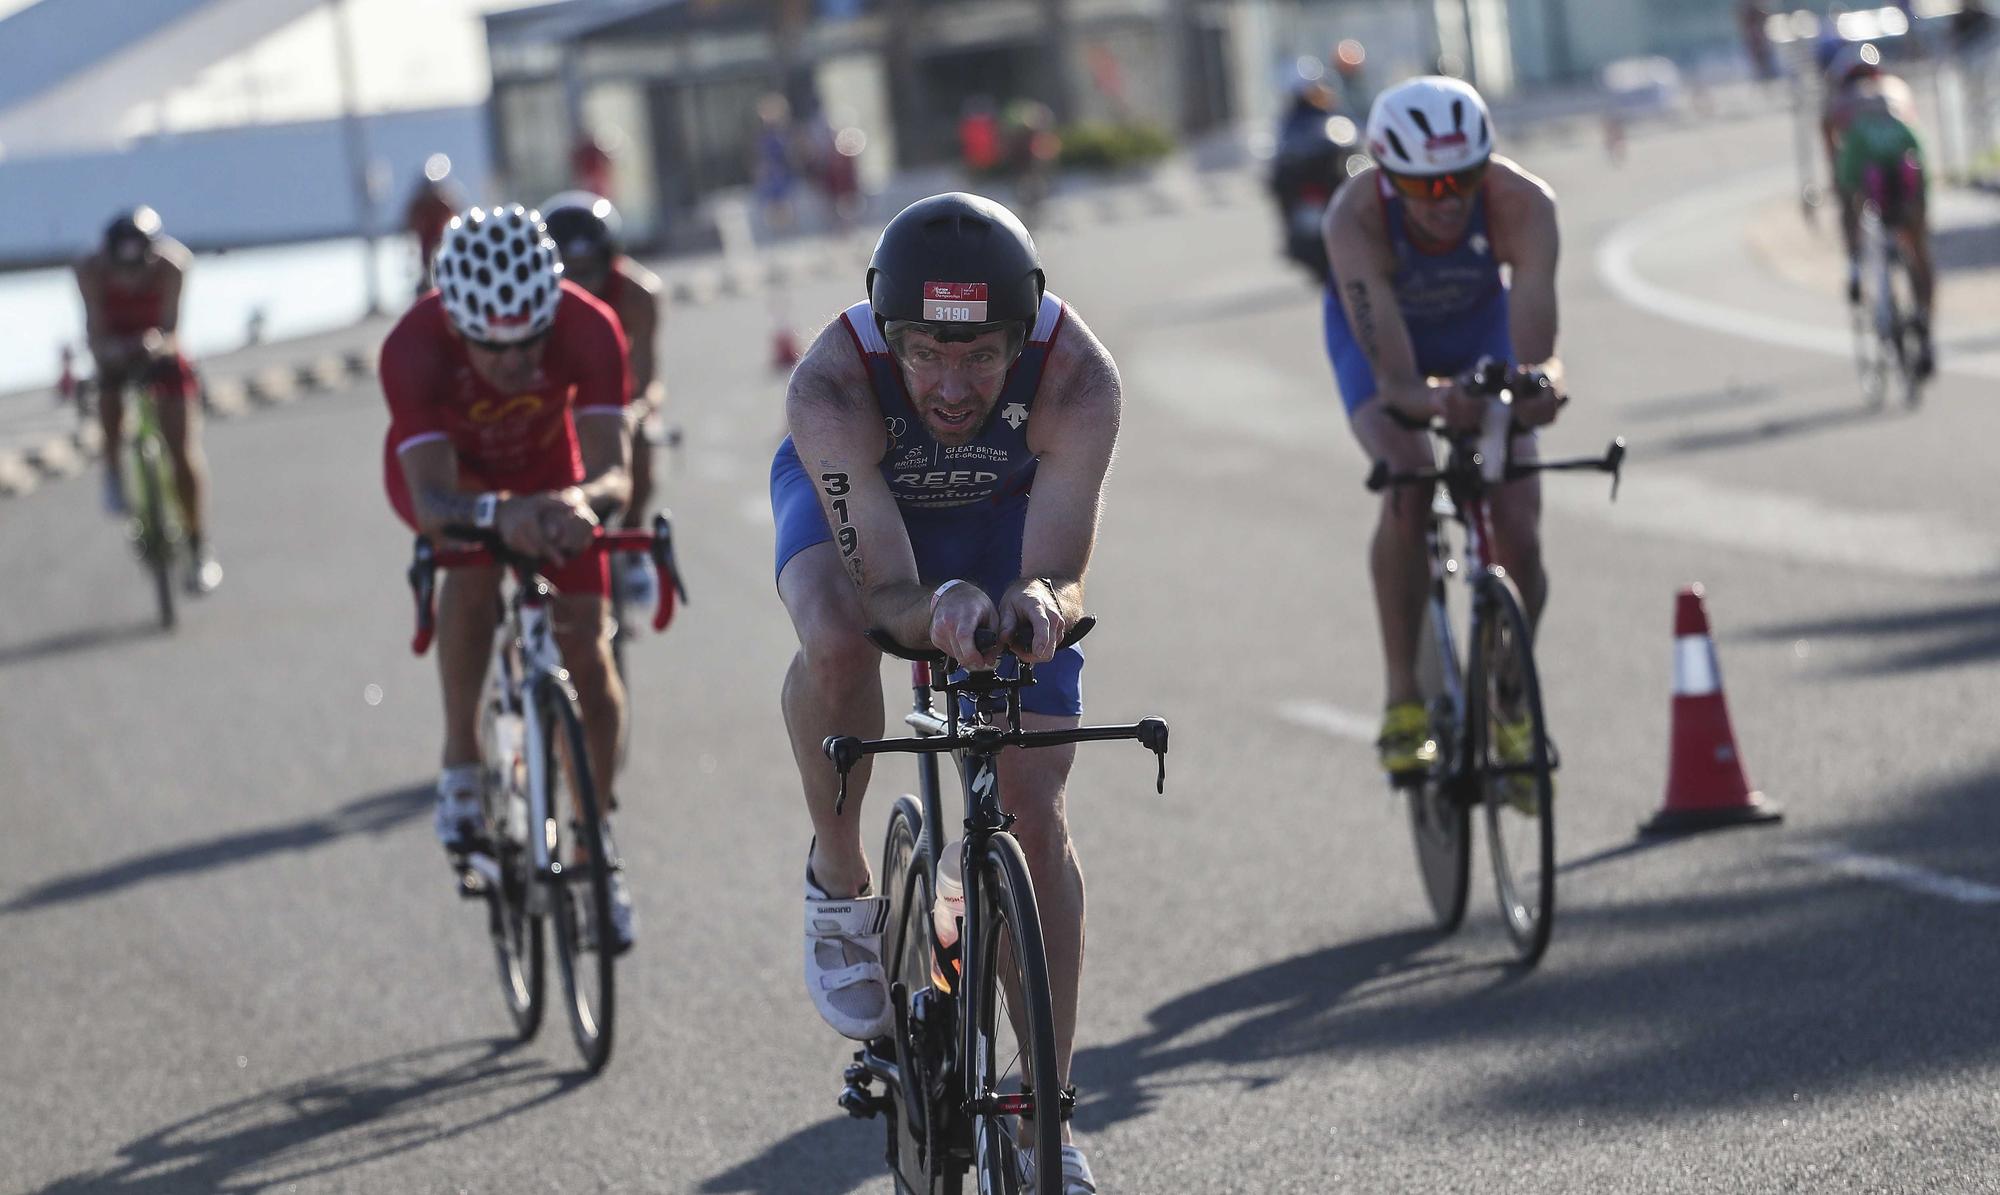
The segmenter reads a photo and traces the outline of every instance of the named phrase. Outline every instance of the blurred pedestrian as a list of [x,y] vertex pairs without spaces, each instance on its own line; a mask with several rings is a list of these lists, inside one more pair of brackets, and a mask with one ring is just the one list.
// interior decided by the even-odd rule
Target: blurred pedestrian
[[1777,76],[1777,65],[1768,33],[1768,25],[1772,12],[1769,0],[1739,0],[1737,16],[1745,50],[1757,79],[1767,81]]
[[775,233],[789,231],[794,221],[793,199],[798,177],[798,158],[789,102],[779,93],[769,93],[760,99],[756,109],[759,123],[752,142],[752,175],[754,192],[766,229]]
[[428,157],[405,210],[405,229],[416,239],[419,255],[419,268],[415,294],[420,297],[433,288],[432,262],[447,225],[467,201],[451,176],[452,163],[444,153],[433,153]]
[[1002,156],[1001,131],[990,97],[974,96],[965,101],[958,129],[962,160],[969,178],[976,180],[989,174],[1000,166]]
[[612,180],[614,159],[607,145],[590,132],[586,131],[580,135],[571,152],[570,163],[572,185],[575,189],[608,198],[614,193]]
[[1032,227],[1037,223],[1041,208],[1052,186],[1053,176],[1061,151],[1061,138],[1056,130],[1053,111],[1047,104],[1033,100],[1018,100],[1007,107],[1003,144],[1007,163],[1014,178],[1016,195],[1015,211],[1024,224]]

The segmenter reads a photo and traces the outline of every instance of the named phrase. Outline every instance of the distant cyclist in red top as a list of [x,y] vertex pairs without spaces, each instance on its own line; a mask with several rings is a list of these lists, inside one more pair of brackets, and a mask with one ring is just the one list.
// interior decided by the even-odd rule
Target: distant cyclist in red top
[[[656,345],[660,322],[660,278],[622,253],[622,220],[609,199],[587,191],[566,191],[548,199],[541,209],[549,235],[557,246],[566,279],[579,285],[612,308],[628,341],[632,393],[629,406],[631,495],[620,522],[626,528],[644,528],[653,493],[652,444],[646,425],[663,404],[666,389],[657,372]],[[623,553],[614,578],[628,609],[647,609],[657,600],[655,567],[645,553]]]
[[[433,266],[439,289],[418,300],[389,334],[381,352],[380,375],[391,418],[385,449],[385,478],[391,504],[407,525],[437,540],[453,526],[492,529],[513,551],[550,562],[541,572],[557,589],[554,630],[583,712],[591,766],[607,807],[625,701],[608,643],[608,567],[600,555],[584,553],[602,511],[622,506],[629,496],[626,453],[627,351],[616,318],[608,308],[562,276],[562,266],[537,214],[515,205],[489,210],[474,207],[450,222]],[[479,832],[481,771],[476,716],[497,615],[498,567],[450,569],[440,585],[436,640],[444,699],[445,737],[434,828],[449,851],[461,852]],[[614,873],[614,931],[622,950],[632,942],[632,909],[621,873]],[[605,842],[589,847],[614,860],[607,816]]]
[[144,383],[153,393],[160,428],[173,464],[176,489],[190,548],[186,588],[199,595],[219,585],[222,573],[205,539],[206,470],[200,443],[199,387],[192,366],[181,353],[177,333],[183,282],[193,257],[183,244],[163,233],[160,217],[150,207],[140,206],[119,214],[106,227],[100,248],[76,263],[75,274],[84,304],[88,345],[96,364],[99,416],[104,439],[104,503],[115,516],[126,512],[120,454],[124,391],[129,384]]

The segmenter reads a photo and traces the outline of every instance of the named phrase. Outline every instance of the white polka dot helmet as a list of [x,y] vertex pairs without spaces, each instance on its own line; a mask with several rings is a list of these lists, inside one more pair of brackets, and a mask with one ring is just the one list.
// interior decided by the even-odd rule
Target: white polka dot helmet
[[456,330],[469,340],[493,344],[515,343],[544,334],[552,325],[561,297],[562,264],[538,214],[515,203],[490,210],[474,207],[452,219],[437,250],[433,272],[447,314]]

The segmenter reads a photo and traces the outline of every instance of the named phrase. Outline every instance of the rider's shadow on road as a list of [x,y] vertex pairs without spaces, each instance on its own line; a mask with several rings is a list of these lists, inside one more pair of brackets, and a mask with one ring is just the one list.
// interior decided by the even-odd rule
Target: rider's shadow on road
[[[1252,1090],[1279,1080],[1282,1067],[1265,1066],[1302,1053],[1338,1049],[1342,1035],[1338,1019],[1352,1006],[1397,998],[1409,989],[1445,984],[1459,986],[1472,979],[1475,992],[1488,992],[1517,978],[1506,956],[1471,961],[1437,949],[1441,937],[1431,930],[1408,930],[1332,946],[1229,977],[1159,1005],[1147,1015],[1152,1029],[1116,1044],[1079,1049],[1073,1064],[1081,1095],[1074,1119],[1079,1131],[1091,1132],[1148,1114],[1159,1090],[1184,1083],[1234,1082]],[[1218,1035],[1203,1031],[1216,1023],[1230,1026]],[[1230,1069],[1225,1079],[1212,1076],[1218,1066]],[[1185,1080],[1165,1077],[1172,1072],[1189,1072]]]
[[122,1147],[115,1165],[70,1176],[42,1189],[39,1195],[67,1195],[76,1192],[152,1195],[194,1191],[221,1193],[273,1190],[459,1136],[553,1101],[589,1080],[583,1072],[560,1072],[521,1051],[512,1039],[475,1039],[403,1053],[333,1072],[210,1109],[156,1130]]
[[383,834],[423,815],[432,805],[430,785],[414,785],[356,799],[328,813],[288,823],[231,834],[135,856],[95,870],[46,881],[0,904],[0,915],[17,914],[115,893],[138,884],[256,861],[273,854],[317,849],[354,834]]
[[819,1195],[839,1195],[888,1182],[883,1156],[884,1120],[858,1121],[841,1114],[811,1125],[772,1145],[759,1156],[707,1179],[697,1190],[704,1195],[796,1195],[805,1191]]

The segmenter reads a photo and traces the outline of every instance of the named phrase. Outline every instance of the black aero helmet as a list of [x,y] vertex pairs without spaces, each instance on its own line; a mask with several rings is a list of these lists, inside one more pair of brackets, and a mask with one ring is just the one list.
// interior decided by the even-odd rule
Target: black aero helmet
[[592,192],[573,190],[560,193],[547,200],[540,209],[547,232],[564,257],[598,255],[608,258],[615,257],[620,251],[622,219],[609,200]]
[[158,239],[162,231],[162,223],[157,213],[150,206],[141,205],[119,213],[106,225],[103,235],[103,248],[115,256],[136,256]]
[[977,195],[955,192],[932,196],[908,206],[887,224],[871,258],[865,279],[872,313],[886,335],[890,323],[917,323],[944,334],[940,339],[968,339],[996,325],[1018,324],[1023,339],[1037,318],[1046,280],[1031,238],[1019,219],[1004,206]]

